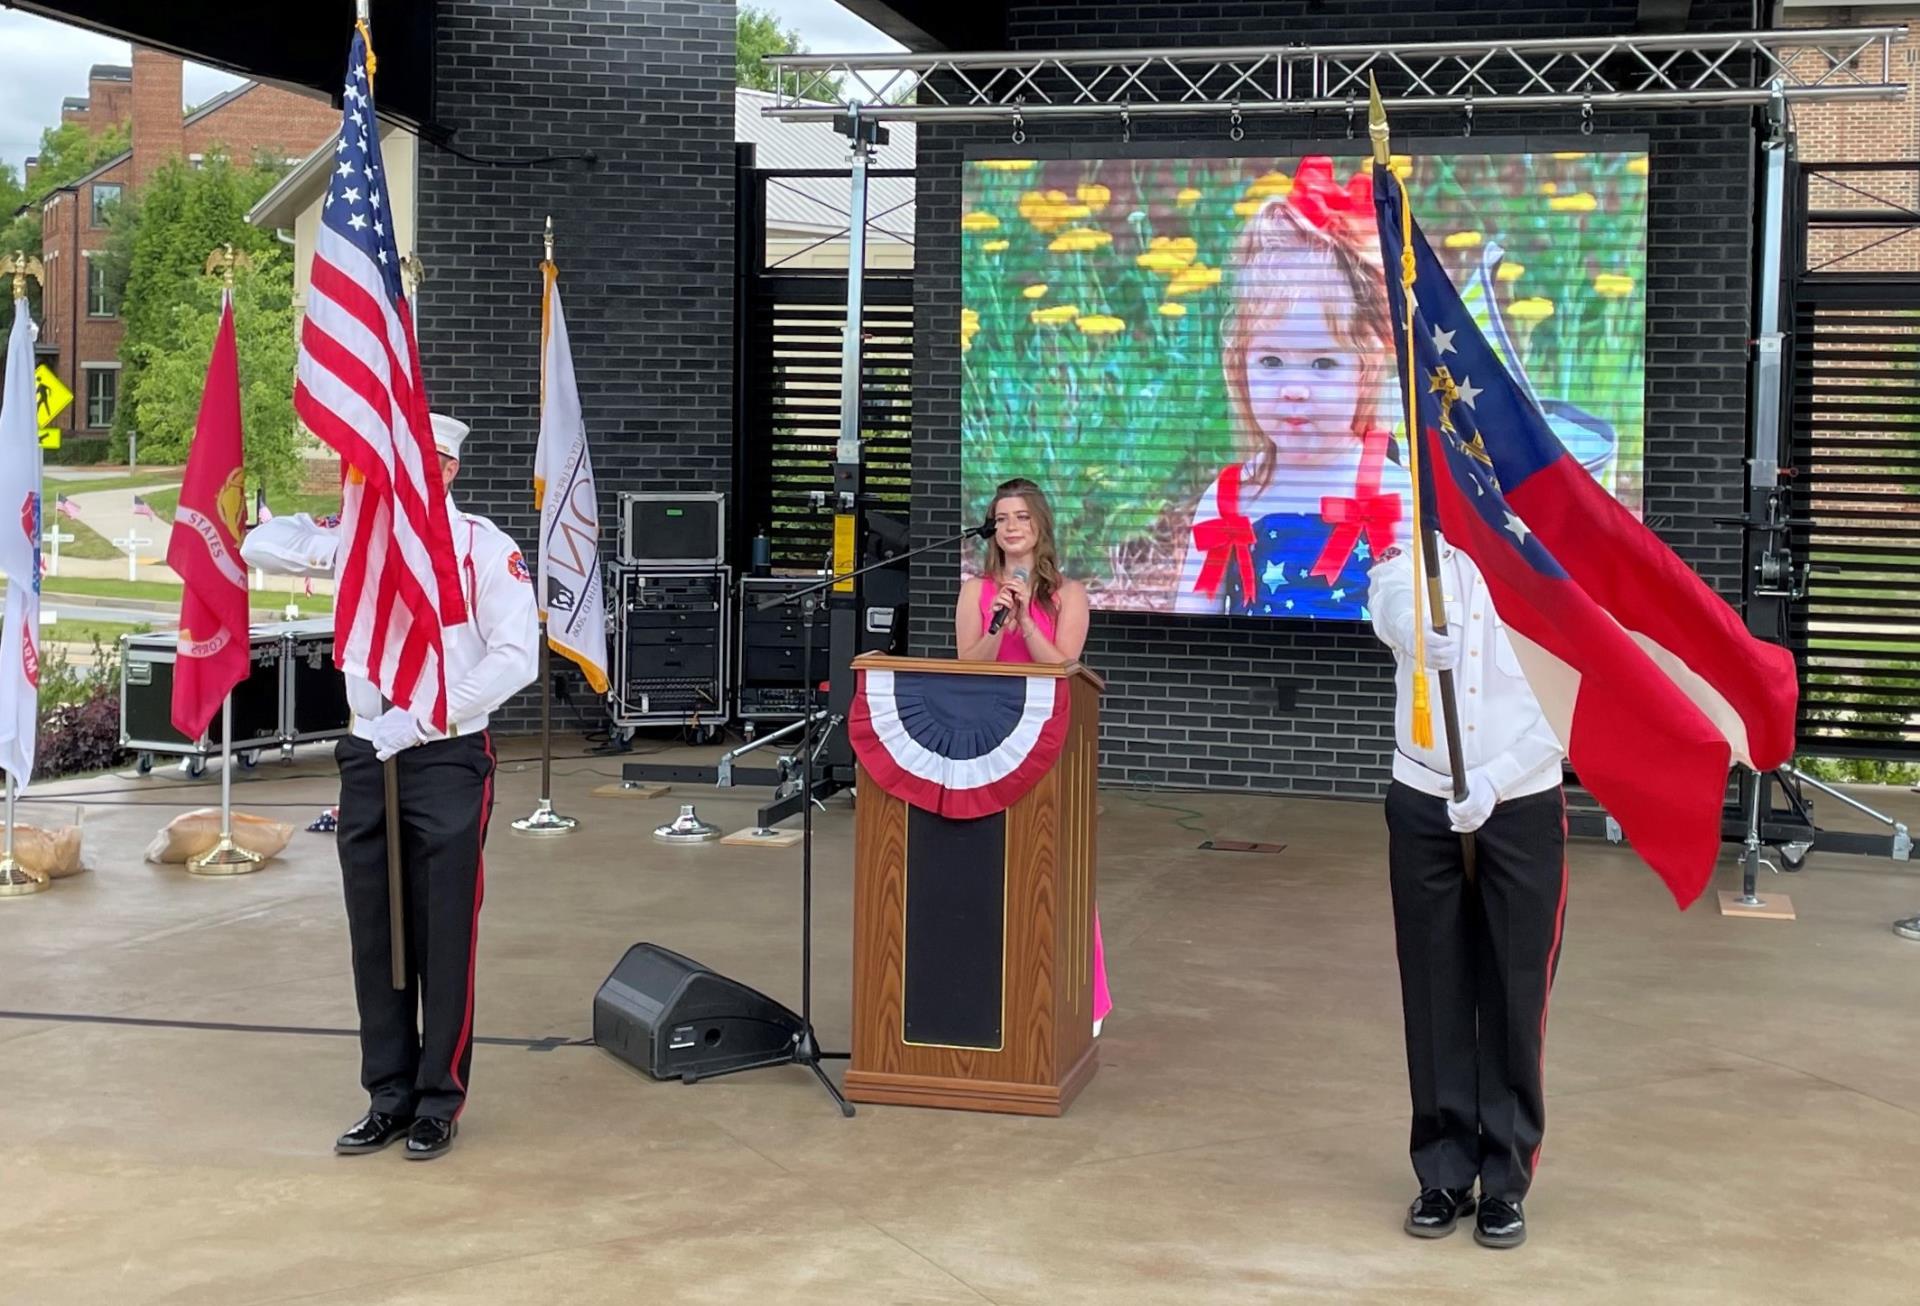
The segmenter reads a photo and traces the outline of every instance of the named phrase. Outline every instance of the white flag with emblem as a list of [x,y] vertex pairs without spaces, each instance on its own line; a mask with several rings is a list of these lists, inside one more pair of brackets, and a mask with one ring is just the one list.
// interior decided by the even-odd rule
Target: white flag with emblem
[[16,297],[6,360],[4,403],[0,405],[0,568],[7,580],[4,626],[0,626],[0,765],[24,791],[33,769],[37,726],[39,662],[41,495],[42,458],[38,435],[33,332],[27,299]]
[[551,648],[576,662],[596,695],[608,693],[606,631],[599,544],[599,507],[557,281],[557,268],[550,262],[543,263],[544,291],[542,326],[542,412],[534,469],[534,503],[541,513],[536,596]]

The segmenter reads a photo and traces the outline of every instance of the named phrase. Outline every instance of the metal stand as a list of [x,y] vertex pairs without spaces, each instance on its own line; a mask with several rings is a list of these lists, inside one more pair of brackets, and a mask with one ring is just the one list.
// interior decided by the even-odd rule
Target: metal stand
[[551,796],[552,761],[551,714],[552,698],[551,649],[543,622],[541,631],[540,674],[542,689],[542,771],[541,796],[533,813],[512,822],[512,828],[517,832],[541,835],[570,833],[578,824],[577,819],[561,815],[554,811]]
[[218,843],[209,851],[189,860],[187,868],[191,873],[203,875],[232,875],[249,873],[261,868],[265,860],[261,855],[237,845],[232,839],[231,778],[233,759],[231,721],[232,698],[230,692],[222,702],[221,831]]
[[10,773],[5,780],[5,816],[4,853],[0,855],[0,897],[14,897],[37,893],[49,887],[50,879],[39,879],[17,861],[14,855],[15,783]]

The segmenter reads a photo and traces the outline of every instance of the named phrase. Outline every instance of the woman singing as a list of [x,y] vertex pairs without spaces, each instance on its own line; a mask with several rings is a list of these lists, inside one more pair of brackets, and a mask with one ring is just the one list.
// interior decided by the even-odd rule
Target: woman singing
[[[955,612],[956,650],[962,660],[1020,663],[1065,663],[1077,660],[1084,649],[1089,625],[1089,601],[1085,586],[1062,576],[1054,547],[1052,510],[1044,493],[1035,482],[1019,477],[998,486],[989,515],[996,531],[987,543],[984,576],[964,583]],[[1111,1007],[1097,908],[1093,925],[1093,1023],[1096,1036]],[[996,614],[1006,613],[999,632],[991,630]]]

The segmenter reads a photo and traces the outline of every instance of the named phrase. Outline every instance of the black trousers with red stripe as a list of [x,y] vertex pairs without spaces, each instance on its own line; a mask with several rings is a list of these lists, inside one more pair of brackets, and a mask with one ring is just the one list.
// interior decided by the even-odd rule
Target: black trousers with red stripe
[[1449,827],[1445,801],[1396,782],[1386,798],[1390,871],[1412,1105],[1411,1156],[1421,1188],[1471,1188],[1478,1179],[1483,1195],[1519,1201],[1530,1188],[1544,1132],[1543,1054],[1549,992],[1558,962],[1566,900],[1564,796],[1559,788],[1501,803],[1476,836],[1476,883],[1465,881],[1460,836]]
[[344,884],[360,1030],[363,1081],[373,1109],[398,1115],[456,1119],[465,1103],[472,1052],[474,963],[484,878],[482,853],[492,804],[493,755],[489,735],[483,733],[426,743],[398,754],[399,822],[410,977],[404,991],[392,987],[384,768],[368,742],[349,736],[336,747],[342,787],[337,839]]

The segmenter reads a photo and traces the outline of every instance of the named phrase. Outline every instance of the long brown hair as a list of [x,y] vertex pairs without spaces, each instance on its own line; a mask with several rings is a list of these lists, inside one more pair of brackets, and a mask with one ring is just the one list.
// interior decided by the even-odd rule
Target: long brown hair
[[1251,404],[1245,358],[1246,344],[1264,323],[1284,315],[1301,296],[1322,296],[1330,337],[1359,356],[1360,366],[1352,428],[1356,444],[1377,425],[1393,352],[1388,305],[1372,232],[1338,220],[1317,227],[1284,199],[1269,200],[1244,224],[1235,261],[1232,298],[1221,331],[1223,364],[1231,406],[1251,474],[1251,489],[1263,489],[1272,479],[1276,461],[1273,445],[1261,430]]
[[[996,488],[987,506],[986,515],[991,520],[1001,500],[1017,497],[1024,502],[1031,516],[1035,539],[1032,573],[1029,579],[1033,601],[1057,615],[1056,597],[1064,584],[1055,549],[1053,513],[1047,496],[1034,481],[1024,478],[1014,478],[1004,482]],[[998,583],[1003,579],[1007,560],[996,536],[988,539],[986,546],[985,573]]]

